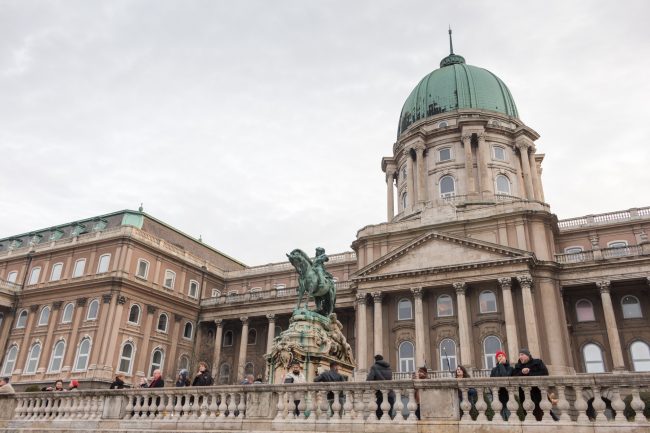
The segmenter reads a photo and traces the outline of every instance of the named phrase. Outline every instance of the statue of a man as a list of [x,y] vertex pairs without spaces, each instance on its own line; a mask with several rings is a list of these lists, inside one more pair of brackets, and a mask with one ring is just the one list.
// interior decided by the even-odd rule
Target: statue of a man
[[313,261],[313,268],[320,277],[321,285],[324,285],[327,279],[332,279],[333,277],[324,267],[325,262],[329,261],[329,259],[325,252],[325,249],[321,247],[317,247],[315,257]]

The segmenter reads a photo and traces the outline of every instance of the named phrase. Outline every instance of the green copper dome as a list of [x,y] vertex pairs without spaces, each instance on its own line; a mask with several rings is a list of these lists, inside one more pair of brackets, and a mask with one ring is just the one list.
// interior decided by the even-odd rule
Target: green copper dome
[[452,53],[441,61],[439,69],[433,71],[422,79],[408,97],[402,109],[398,129],[398,136],[402,134],[410,125],[419,120],[442,113],[462,109],[478,109],[496,112],[510,116],[518,117],[517,109],[507,85],[491,72],[481,68],[465,64],[465,60],[462,56]]

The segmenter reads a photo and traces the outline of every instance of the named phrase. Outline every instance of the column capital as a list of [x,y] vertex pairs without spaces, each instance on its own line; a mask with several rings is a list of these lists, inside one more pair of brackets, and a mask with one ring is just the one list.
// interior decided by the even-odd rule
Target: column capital
[[382,292],[378,291],[374,292],[371,293],[373,294],[371,294],[375,303],[380,303],[382,302],[383,294]]
[[521,275],[516,277],[517,280],[522,288],[532,289],[532,285],[533,281],[532,277],[529,275]]
[[240,317],[240,319],[243,325],[248,325],[249,319],[249,318],[245,316],[241,316],[243,317]]
[[156,306],[147,304],[149,305],[146,305],[147,313],[150,314],[155,314],[156,310],[157,310]]
[[650,277],[646,277],[646,282],[649,286],[650,284]]
[[500,286],[502,290],[510,290],[512,286],[512,278],[510,277],[504,277],[498,279],[499,286]]
[[515,147],[522,153],[525,151],[527,152],[531,147],[531,143],[521,140],[515,143]]
[[364,293],[357,293],[355,296],[355,302],[358,304],[366,304],[367,295]]
[[412,293],[415,299],[422,299],[423,293],[423,289],[420,287],[412,287],[414,288],[410,288],[410,290]]
[[419,155],[421,154],[425,151],[426,147],[424,143],[422,142],[418,142],[414,144],[410,147]]
[[124,305],[126,302],[126,297],[122,295],[118,295],[117,299],[117,303],[121,305]]
[[611,281],[607,280],[603,280],[596,283],[599,289],[601,294],[608,294],[610,293]]
[[272,323],[276,321],[276,315],[271,313],[269,314],[267,314],[266,317],[268,320],[268,321]]
[[110,293],[106,294],[103,294],[102,297],[102,301],[104,304],[109,303],[111,302],[112,298],[112,294]]
[[215,319],[214,322],[217,327],[222,327],[223,325],[223,321],[224,323],[223,319]]
[[183,318],[183,316],[179,314],[175,313],[174,316],[175,323],[176,322],[180,322]]
[[63,301],[54,301],[52,305],[53,310],[59,310],[61,307],[63,303]]
[[34,313],[38,311],[39,307],[39,305],[37,304],[29,306],[30,312]]
[[463,296],[466,292],[467,288],[467,284],[464,282],[455,282],[451,284],[458,295],[462,294]]
[[479,143],[480,142],[485,142],[486,134],[482,131],[477,133],[476,132]]
[[461,140],[463,144],[463,145],[470,144],[471,144],[471,140],[472,134],[464,134],[463,136],[462,134]]
[[385,177],[385,179],[387,183],[391,183],[394,182],[395,178],[395,174],[396,172],[395,170],[389,171],[387,170]]
[[82,298],[78,298],[76,301],[76,306],[80,306],[81,307],[85,306],[87,302],[87,298],[83,297]]

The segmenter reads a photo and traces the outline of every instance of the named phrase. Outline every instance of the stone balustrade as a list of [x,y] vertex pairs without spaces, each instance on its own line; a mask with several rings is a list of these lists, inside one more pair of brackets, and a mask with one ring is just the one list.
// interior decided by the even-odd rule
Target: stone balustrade
[[[145,430],[168,431],[186,430],[197,431],[220,430],[264,431],[355,431],[392,432],[397,428],[401,431],[489,431],[492,427],[501,432],[539,431],[541,426],[551,426],[555,432],[574,431],[578,426],[581,431],[647,432],[650,428],[646,403],[650,397],[650,373],[512,378],[481,378],[329,383],[172,388],[116,390],[96,390],[56,393],[49,392],[23,393],[0,397],[0,431],[19,431],[23,429],[46,431],[132,431]],[[499,398],[499,392],[509,397],[504,407]],[[376,395],[381,395],[383,400],[378,407]],[[539,398],[535,408],[535,394]]]
[[588,215],[574,218],[559,220],[558,223],[558,227],[561,232],[587,227],[617,223],[623,221],[628,221],[638,219],[645,219],[650,217],[650,207],[644,207],[642,208],[636,208],[599,214]]

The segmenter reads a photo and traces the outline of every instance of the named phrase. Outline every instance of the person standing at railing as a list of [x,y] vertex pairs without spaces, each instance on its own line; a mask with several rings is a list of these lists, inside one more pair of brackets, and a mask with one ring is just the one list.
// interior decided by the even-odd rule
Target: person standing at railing
[[[338,372],[339,366],[337,362],[331,360],[330,365],[330,370],[325,371],[320,374],[314,378],[313,382],[342,382],[347,379]],[[329,410],[333,415],[333,411],[332,407],[334,402],[335,396],[333,391],[329,391],[327,394],[327,398],[329,405]],[[339,394],[339,401],[341,405],[341,411],[343,410],[343,406],[345,402],[345,397],[341,391]]]
[[[297,361],[293,361],[290,365],[289,371],[287,372],[282,380],[282,383],[287,384],[302,384],[306,383],[306,378],[301,371],[301,364]],[[294,411],[295,416],[299,416],[300,412],[298,407],[300,403],[300,399],[294,399],[295,408]]]
[[202,361],[198,363],[198,370],[196,375],[192,382],[192,386],[211,386],[215,383],[207,367],[207,363]]
[[[458,365],[455,372],[455,379],[463,379],[470,378],[471,376],[465,367],[461,365]],[[467,396],[470,404],[473,407],[477,401],[478,397],[477,390],[474,388],[469,388]],[[458,391],[459,402],[463,402],[463,394],[460,388]],[[460,411],[461,418],[463,414],[462,408]]]
[[8,377],[3,377],[1,378],[0,379],[0,394],[15,394],[15,390],[14,389],[10,383],[10,378]]
[[[366,381],[388,381],[392,380],[392,370],[389,363],[384,360],[382,354],[376,354],[374,358],[375,362],[370,368]],[[383,394],[380,389],[376,391],[376,400],[377,404],[376,415],[379,420],[383,414],[383,411],[380,406],[383,401]],[[393,412],[393,408],[396,397],[394,391],[390,390],[388,394],[388,403],[390,404],[389,415]]]
[[[417,371],[414,375],[414,380],[422,380],[427,379],[428,373],[427,369],[424,365],[423,367],[419,367]],[[415,410],[415,415],[419,421],[421,419],[420,408],[420,403],[421,399],[420,394],[420,390],[416,388],[415,393],[415,401],[417,405],[416,412]]]
[[[495,355],[497,364],[491,369],[490,377],[508,377],[512,375],[514,369],[508,361],[505,352],[499,350]],[[511,414],[507,407],[507,402],[509,399],[507,388],[499,388],[498,397],[502,404],[501,415],[506,422]]]
[[175,385],[177,387],[187,387],[191,385],[189,378],[189,371],[186,369],[181,369],[177,378]]
[[[532,376],[548,376],[549,373],[547,368],[542,360],[533,358],[530,352],[527,348],[521,348],[519,352],[519,362],[515,365],[512,376],[521,376],[525,377]],[[543,418],[543,412],[539,405],[541,398],[541,390],[537,387],[532,387],[530,395],[535,407],[532,413],[539,422]],[[523,390],[520,386],[519,391],[519,395],[520,403],[524,403],[525,395]]]
[[114,382],[112,382],[109,389],[123,389],[125,388],[125,384],[124,379],[125,381],[125,375],[123,374],[117,374],[115,378]]

